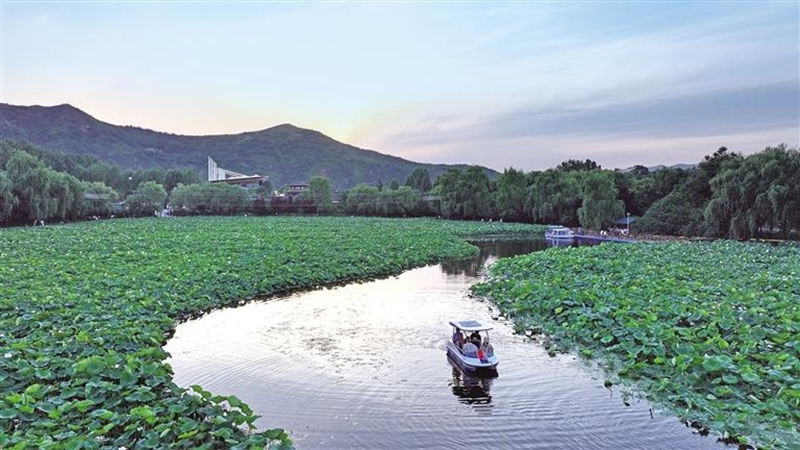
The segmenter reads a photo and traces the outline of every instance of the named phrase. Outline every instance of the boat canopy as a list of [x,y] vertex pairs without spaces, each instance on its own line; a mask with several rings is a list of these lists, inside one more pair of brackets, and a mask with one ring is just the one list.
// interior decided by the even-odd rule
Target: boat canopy
[[476,320],[470,319],[465,320],[452,320],[449,322],[452,326],[460,329],[466,331],[485,331],[493,329],[493,327],[484,325]]

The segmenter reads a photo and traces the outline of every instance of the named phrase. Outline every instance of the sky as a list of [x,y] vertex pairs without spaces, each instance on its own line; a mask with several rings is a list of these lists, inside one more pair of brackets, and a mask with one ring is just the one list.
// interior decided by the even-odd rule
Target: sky
[[721,146],[747,155],[781,143],[797,148],[800,138],[800,2],[679,1],[447,2],[190,2],[186,1],[46,2],[0,0],[0,102],[21,105],[72,104],[102,121],[188,135],[226,134],[258,130],[284,123],[317,130],[340,141],[419,162],[477,164],[496,169],[544,170],[568,159],[592,159],[606,168],[697,162]]

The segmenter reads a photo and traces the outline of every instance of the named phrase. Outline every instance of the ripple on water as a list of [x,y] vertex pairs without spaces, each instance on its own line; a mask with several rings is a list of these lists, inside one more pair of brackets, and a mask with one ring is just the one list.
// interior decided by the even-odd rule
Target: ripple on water
[[619,393],[602,387],[603,374],[594,373],[568,355],[550,358],[540,345],[514,334],[511,324],[503,320],[493,322],[492,340],[501,361],[497,378],[473,377],[462,373],[446,358],[444,344],[450,333],[447,320],[471,316],[492,323],[493,307],[466,295],[482,264],[494,257],[486,248],[476,261],[415,269],[393,278],[304,293],[219,311],[180,325],[167,347],[177,383],[184,386],[199,384],[220,395],[238,395],[263,417],[256,422],[259,427],[278,426],[288,429],[299,448],[318,449],[587,449],[726,449],[713,438],[698,436],[669,414],[650,413],[651,404],[636,401],[625,407]]

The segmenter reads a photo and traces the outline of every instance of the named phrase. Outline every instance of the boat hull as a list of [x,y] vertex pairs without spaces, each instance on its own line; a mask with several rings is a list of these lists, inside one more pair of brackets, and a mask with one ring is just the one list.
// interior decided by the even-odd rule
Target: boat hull
[[447,352],[449,357],[463,370],[467,372],[486,371],[491,371],[495,370],[499,362],[496,355],[486,357],[482,360],[478,358],[468,357],[463,354],[453,342],[447,342]]
[[551,235],[545,234],[545,239],[548,240],[566,241],[570,241],[574,239],[575,235]]

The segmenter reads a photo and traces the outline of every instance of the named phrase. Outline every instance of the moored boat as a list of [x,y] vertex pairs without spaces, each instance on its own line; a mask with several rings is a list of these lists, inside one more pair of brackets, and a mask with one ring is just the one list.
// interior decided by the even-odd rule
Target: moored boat
[[561,226],[552,226],[546,230],[545,235],[545,240],[560,240],[571,241],[574,237],[573,231],[569,228]]
[[450,321],[449,323],[453,328],[453,336],[446,344],[448,355],[463,370],[467,372],[473,372],[482,370],[489,371],[495,370],[499,362],[489,341],[488,331],[494,327],[484,325],[473,319]]

